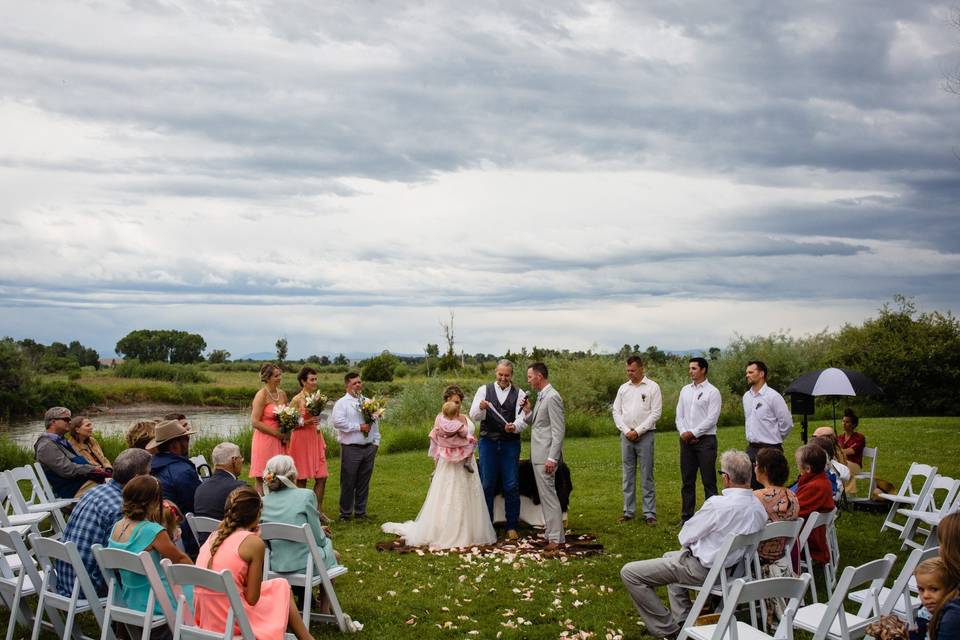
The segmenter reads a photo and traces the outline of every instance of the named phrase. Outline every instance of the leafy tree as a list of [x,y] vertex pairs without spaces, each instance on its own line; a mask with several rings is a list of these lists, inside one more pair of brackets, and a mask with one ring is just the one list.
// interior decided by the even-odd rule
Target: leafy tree
[[281,337],[275,342],[277,359],[278,364],[282,364],[286,360],[288,352],[288,343],[286,337]]
[[719,360],[722,353],[720,347],[710,347],[708,352],[709,354],[709,358],[711,361],[715,361]]
[[333,360],[333,364],[339,366],[345,366],[349,365],[349,361],[347,357],[343,353],[339,353]]
[[425,359],[426,373],[427,377],[431,375],[431,371],[439,356],[439,348],[437,343],[428,343],[424,350],[426,355]]
[[862,326],[845,325],[840,331],[826,356],[830,364],[860,371],[876,382],[885,391],[880,400],[897,411],[911,414],[936,415],[956,415],[960,410],[960,396],[956,392],[960,377],[960,321],[949,312],[918,313],[912,300],[898,294],[894,299],[896,310],[885,304],[881,309],[878,317],[866,320]]
[[643,354],[644,364],[657,364],[661,365],[667,363],[667,356],[665,352],[661,350],[655,345],[647,346],[646,350]]
[[35,370],[39,368],[40,361],[46,351],[47,347],[31,339],[23,339],[16,343],[29,366]]
[[34,380],[27,360],[21,350],[11,338],[3,338],[0,342],[0,413],[7,419],[14,415],[24,414],[31,409],[31,393]]
[[153,362],[157,361],[188,364],[203,361],[202,351],[206,348],[206,343],[200,335],[177,330],[136,330],[129,333],[116,344],[115,351],[128,359],[136,359],[142,362]]
[[634,349],[628,344],[624,344],[618,351],[616,355],[616,360],[625,360],[630,356],[634,354],[639,352],[639,349]]
[[388,351],[384,351],[379,355],[367,360],[363,365],[361,372],[362,377],[365,381],[376,382],[388,382],[393,380],[395,371],[400,362],[399,358],[393,355]]
[[231,353],[223,349],[214,349],[208,356],[208,362],[212,364],[220,364],[228,362],[231,356]]

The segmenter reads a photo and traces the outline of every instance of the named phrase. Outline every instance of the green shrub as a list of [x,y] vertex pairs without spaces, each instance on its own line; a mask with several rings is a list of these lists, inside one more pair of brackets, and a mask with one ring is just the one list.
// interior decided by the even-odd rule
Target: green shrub
[[32,449],[23,446],[13,441],[5,434],[0,434],[0,469],[11,469],[34,463],[34,457]]
[[113,376],[124,378],[144,378],[179,383],[209,383],[213,380],[193,365],[170,364],[159,362],[142,363],[136,360],[126,360],[113,369]]
[[364,363],[361,374],[363,380],[373,382],[389,382],[393,380],[394,374],[394,370],[399,363],[398,357],[386,352],[369,359]]
[[37,408],[46,408],[54,406],[64,406],[70,409],[74,413],[80,413],[85,409],[100,402],[102,396],[96,390],[73,382],[49,382],[39,384],[36,391],[38,402]]

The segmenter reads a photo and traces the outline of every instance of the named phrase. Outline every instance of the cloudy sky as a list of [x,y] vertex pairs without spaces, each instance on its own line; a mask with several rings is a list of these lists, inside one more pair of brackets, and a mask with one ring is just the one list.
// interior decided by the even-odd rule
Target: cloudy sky
[[259,2],[186,0],[0,1],[0,238],[0,335],[87,343],[107,353],[128,330],[173,327],[202,333],[209,346],[241,354],[270,350],[278,335],[288,336],[292,356],[341,351],[420,351],[427,342],[442,342],[439,322],[454,310],[458,343],[469,353],[530,346],[614,350],[626,342],[679,350],[725,344],[735,332],[760,335],[787,328],[799,334],[863,320],[897,292],[912,295],[922,309],[960,309],[960,97],[943,88],[960,66],[960,29],[951,23],[952,4],[927,2],[514,2]]

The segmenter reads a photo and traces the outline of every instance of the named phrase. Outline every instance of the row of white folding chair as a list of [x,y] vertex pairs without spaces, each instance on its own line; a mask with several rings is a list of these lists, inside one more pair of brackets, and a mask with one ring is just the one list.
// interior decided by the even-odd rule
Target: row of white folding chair
[[[868,486],[865,492],[861,492],[859,486],[856,495],[847,497],[848,502],[865,502],[873,500],[873,492],[876,487],[876,478],[875,474],[878,452],[878,448],[864,447],[862,454],[862,470],[854,475],[854,480],[868,480]],[[869,468],[866,465],[866,459],[870,460]]]
[[[823,565],[824,579],[828,599],[832,594],[836,581],[836,577],[839,564],[839,547],[835,524],[837,509],[835,508],[829,512],[813,512],[807,517],[798,539],[798,543],[800,551],[799,558],[800,570],[814,574],[814,565],[808,539],[816,528],[824,527],[829,553],[829,561]],[[815,580],[811,580],[810,587],[813,603],[818,602],[818,597]]]
[[[22,528],[0,528],[0,545],[11,552],[0,554],[0,598],[10,613],[5,638],[9,640],[13,639],[17,624],[30,629],[34,622],[34,612],[26,603],[25,598],[37,594],[43,580],[35,559],[27,548]],[[53,629],[61,638],[65,638],[63,623],[56,615],[53,621]],[[16,562],[10,562],[14,557]]]
[[[903,533],[906,524],[896,521],[899,509],[916,509],[925,497],[936,476],[937,468],[929,465],[913,462],[910,466],[897,494],[880,493],[880,497],[890,502],[891,506],[885,519],[881,526],[881,531],[887,528]],[[919,490],[914,485],[918,483],[920,484]]]
[[[753,577],[762,579],[762,561],[759,554],[759,550],[763,543],[770,540],[782,538],[785,542],[783,557],[790,561],[793,548],[797,543],[804,521],[800,518],[790,521],[769,522],[761,533],[753,559]],[[767,613],[765,600],[760,600],[760,623],[764,631],[766,631]]]
[[[934,547],[930,549],[915,549],[908,556],[897,577],[890,588],[882,587],[878,595],[881,602],[881,611],[882,615],[893,614],[908,622],[912,627],[916,621],[915,614],[921,605],[920,598],[913,595],[916,591],[916,585],[913,574],[917,566],[925,560],[939,556],[939,547]],[[849,597],[852,601],[862,603],[870,596],[867,590],[859,590],[851,593]]]
[[[33,627],[32,640],[38,640],[45,614],[53,622],[58,620],[61,612],[66,614],[64,637],[72,635],[83,640],[92,640],[79,632],[76,626],[76,616],[87,611],[93,614],[99,628],[104,629],[104,606],[107,599],[99,597],[74,542],[63,542],[30,534],[29,539],[40,566],[42,580],[38,595],[38,602]],[[57,589],[59,576],[56,572],[54,562],[58,560],[67,563],[73,568],[75,576],[70,596],[62,596]],[[112,639],[114,636],[109,629],[99,637]]]
[[[898,515],[908,517],[900,536],[903,543],[901,548],[912,547],[916,549],[924,549],[926,539],[933,534],[941,519],[947,515],[960,508],[960,479],[955,479],[937,474],[928,491],[915,509],[898,509]],[[914,539],[919,535],[923,536],[923,542],[918,542]]]
[[[29,465],[0,472],[0,488],[5,489],[3,503],[0,508],[11,525],[23,524],[40,514],[40,522],[50,517],[51,527],[39,533],[48,533],[54,537],[61,537],[66,525],[61,509],[69,508],[76,500],[63,500],[47,494],[43,482],[38,478],[36,468]],[[26,482],[29,495],[25,496],[20,484]],[[16,516],[20,516],[18,522]]]
[[[796,578],[772,578],[750,582],[739,579],[734,582],[717,624],[697,626],[695,622],[700,611],[692,611],[677,640],[770,640],[771,636],[753,626],[737,621],[734,615],[739,604],[756,602],[769,597],[787,598],[789,601],[774,638],[792,640],[794,628],[813,633],[812,640],[856,640],[864,636],[866,627],[877,620],[881,614],[878,593],[890,571],[896,558],[893,554],[887,554],[884,558],[856,567],[845,568],[830,599],[825,603],[815,603],[802,607],[798,606],[813,578],[807,572]],[[862,603],[856,614],[845,612],[844,605],[850,589],[870,582],[868,599]]]

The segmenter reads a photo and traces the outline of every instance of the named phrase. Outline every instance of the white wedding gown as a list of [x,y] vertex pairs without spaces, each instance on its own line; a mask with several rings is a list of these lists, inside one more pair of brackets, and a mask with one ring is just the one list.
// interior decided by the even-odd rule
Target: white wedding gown
[[[475,472],[469,473],[462,462],[452,463],[440,458],[438,462],[425,500],[416,520],[399,523],[389,522],[382,525],[382,531],[403,537],[408,546],[427,546],[432,549],[444,549],[496,543],[496,535],[488,513],[475,458],[470,461]],[[468,430],[473,433],[475,426],[468,419]]]

